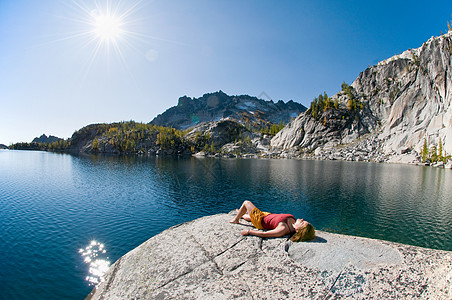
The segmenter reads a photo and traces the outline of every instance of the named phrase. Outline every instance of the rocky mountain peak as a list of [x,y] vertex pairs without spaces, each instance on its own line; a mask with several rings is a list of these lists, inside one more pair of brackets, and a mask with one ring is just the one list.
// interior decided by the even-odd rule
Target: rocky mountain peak
[[304,106],[291,100],[286,103],[281,100],[276,103],[247,95],[229,96],[221,90],[213,93],[208,93],[199,98],[192,98],[185,96],[179,98],[177,106],[172,107],[152,120],[151,123],[156,125],[173,127],[179,129],[185,129],[193,127],[200,123],[218,121],[224,119],[230,119],[235,120],[243,124],[251,123],[252,125],[259,124],[264,125],[270,123],[288,122],[302,112],[306,110]]
[[48,136],[45,134],[43,134],[39,137],[35,137],[32,142],[33,143],[51,143],[57,141],[62,140],[62,139],[55,136],[50,135]]

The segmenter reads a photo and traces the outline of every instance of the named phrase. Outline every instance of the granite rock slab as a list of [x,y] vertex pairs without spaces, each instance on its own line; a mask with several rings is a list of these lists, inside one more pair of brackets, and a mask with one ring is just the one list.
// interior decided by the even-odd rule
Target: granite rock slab
[[337,299],[341,298],[366,299],[452,299],[452,252],[417,247],[384,241],[317,231],[317,238],[311,242],[293,243],[287,237],[266,239],[253,236],[242,237],[240,233],[244,228],[250,228],[251,224],[242,220],[240,224],[229,224],[232,214],[219,214],[205,217],[167,229],[126,254],[113,264],[104,276],[104,281],[86,298],[95,299]]

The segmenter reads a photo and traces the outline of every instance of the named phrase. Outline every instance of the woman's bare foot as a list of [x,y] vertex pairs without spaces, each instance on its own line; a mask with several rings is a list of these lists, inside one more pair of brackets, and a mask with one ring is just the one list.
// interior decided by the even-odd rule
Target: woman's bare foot
[[238,224],[240,222],[235,218],[234,218],[230,220],[230,223],[234,224]]

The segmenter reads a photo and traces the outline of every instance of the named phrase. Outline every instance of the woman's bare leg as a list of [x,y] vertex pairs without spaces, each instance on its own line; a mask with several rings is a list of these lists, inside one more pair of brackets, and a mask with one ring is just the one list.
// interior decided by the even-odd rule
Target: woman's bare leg
[[241,217],[243,218],[243,219],[249,222],[251,221],[250,215],[247,213]]
[[256,207],[251,201],[245,200],[242,205],[238,211],[236,217],[231,220],[230,223],[238,224],[240,219],[241,218],[245,216],[246,213],[249,216],[251,212]]

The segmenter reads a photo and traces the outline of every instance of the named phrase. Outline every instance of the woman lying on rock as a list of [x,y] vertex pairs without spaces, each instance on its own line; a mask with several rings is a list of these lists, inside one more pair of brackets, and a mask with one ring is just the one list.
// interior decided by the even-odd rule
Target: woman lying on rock
[[269,231],[244,230],[240,233],[244,236],[247,235],[253,235],[261,237],[280,237],[294,233],[290,239],[295,242],[311,240],[315,238],[315,229],[310,223],[302,219],[296,219],[292,214],[274,214],[260,211],[251,201],[244,201],[235,218],[230,221],[230,223],[238,224],[241,217],[247,221],[251,221],[256,228],[262,230],[267,230]]

